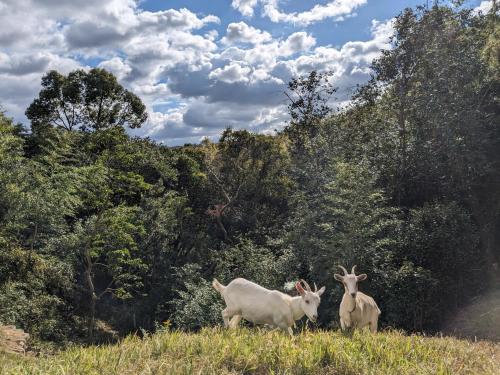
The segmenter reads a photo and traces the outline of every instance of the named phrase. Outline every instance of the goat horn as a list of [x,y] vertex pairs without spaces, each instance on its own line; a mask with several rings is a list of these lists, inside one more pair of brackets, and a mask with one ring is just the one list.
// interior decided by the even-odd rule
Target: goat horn
[[352,268],[351,273],[354,274],[355,274],[355,268],[358,266],[354,265]]
[[307,291],[311,292],[311,289],[309,285],[305,280],[301,279],[301,282],[303,282],[305,286]]
[[340,269],[341,267],[342,271],[343,269],[344,275],[348,275],[349,274],[347,270],[342,266],[339,266]]
[[314,291],[316,294],[317,290],[317,286],[315,282],[314,283]]

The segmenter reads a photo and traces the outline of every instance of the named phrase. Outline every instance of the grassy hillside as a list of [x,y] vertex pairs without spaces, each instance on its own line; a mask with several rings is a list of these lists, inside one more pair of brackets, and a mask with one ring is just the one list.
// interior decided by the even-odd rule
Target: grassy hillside
[[[500,289],[496,290],[492,290],[478,297],[468,305],[456,312],[453,318],[443,327],[443,331],[457,336],[473,338],[475,337],[500,342]],[[500,285],[499,280],[496,285]]]
[[356,332],[351,338],[338,332],[305,332],[291,338],[279,332],[243,329],[232,331],[217,329],[205,329],[199,333],[163,332],[142,340],[136,337],[128,337],[118,345],[98,347],[74,347],[51,357],[35,357],[0,354],[0,374],[9,374],[196,374],[357,374],[500,374],[500,345],[485,342],[477,343],[449,338],[433,338],[418,336],[406,336],[398,332],[386,332],[373,335]]

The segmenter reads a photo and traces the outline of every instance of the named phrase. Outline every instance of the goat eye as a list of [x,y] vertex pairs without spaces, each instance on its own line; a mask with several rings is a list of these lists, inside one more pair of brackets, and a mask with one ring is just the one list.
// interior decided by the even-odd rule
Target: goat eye
[[310,303],[308,300],[304,301],[308,304]]

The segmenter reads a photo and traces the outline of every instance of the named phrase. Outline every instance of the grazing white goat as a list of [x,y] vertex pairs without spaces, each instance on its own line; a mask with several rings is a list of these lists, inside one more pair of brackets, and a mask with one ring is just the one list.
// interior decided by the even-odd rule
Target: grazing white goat
[[212,284],[215,289],[220,292],[226,303],[226,307],[222,312],[225,327],[236,327],[242,318],[256,324],[267,324],[273,327],[279,328],[293,335],[292,327],[295,321],[302,318],[305,314],[313,323],[317,318],[317,309],[320,303],[320,296],[325,292],[325,286],[318,290],[316,286],[314,292],[304,280],[300,280],[305,284],[305,289],[302,287],[301,282],[297,282],[295,286],[299,296],[293,297],[276,290],[269,290],[243,278],[238,278],[230,282],[226,287],[215,279]]
[[338,266],[344,271],[344,276],[335,273],[333,277],[344,285],[345,291],[341,302],[339,312],[342,331],[349,327],[357,328],[362,328],[369,325],[371,332],[377,333],[378,319],[381,312],[373,298],[361,292],[358,292],[358,282],[367,279],[367,274],[354,275],[356,266],[353,266],[350,275],[344,267]]

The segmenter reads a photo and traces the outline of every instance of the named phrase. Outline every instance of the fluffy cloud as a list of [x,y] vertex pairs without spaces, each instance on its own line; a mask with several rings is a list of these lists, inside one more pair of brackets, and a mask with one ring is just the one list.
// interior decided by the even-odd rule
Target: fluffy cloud
[[226,35],[222,40],[222,44],[230,44],[240,42],[244,43],[259,44],[272,40],[271,35],[267,32],[259,30],[248,25],[244,22],[237,23],[230,23],[227,28]]
[[24,75],[32,73],[43,72],[48,68],[51,58],[46,54],[40,53],[36,53],[33,55],[22,55],[16,54],[10,55],[0,52],[0,74],[5,73],[13,75]]
[[[316,5],[309,10],[302,12],[295,12],[287,13],[280,10],[278,4],[280,0],[260,0],[262,7],[262,14],[267,17],[273,22],[284,22],[302,25],[307,25],[330,18],[340,21],[344,17],[353,15],[355,9],[365,4],[368,0],[337,0],[331,1],[324,5]],[[245,16],[252,16],[257,5],[258,0],[233,0],[232,3],[233,8],[237,9]]]
[[[169,87],[173,95],[179,95],[188,103],[181,113],[177,114],[177,124],[173,125],[167,121],[164,126],[157,125],[154,132],[149,135],[155,138],[172,137],[168,129],[174,126],[176,138],[168,138],[168,142],[178,142],[182,139],[191,142],[199,141],[203,136],[214,137],[227,126],[250,129],[265,133],[271,133],[276,129],[280,129],[287,120],[286,103],[283,94],[287,82],[294,76],[309,73],[312,69],[333,72],[333,84],[340,88],[333,104],[340,105],[347,100],[357,85],[367,81],[370,76],[370,65],[373,58],[378,56],[381,49],[390,48],[389,37],[392,33],[392,20],[385,22],[373,21],[371,28],[372,38],[366,41],[348,42],[339,48],[328,46],[319,46],[313,49],[315,41],[310,35],[300,32],[292,34],[284,40],[275,40],[244,49],[230,46],[212,57],[211,64],[195,71],[190,70],[189,66],[179,65],[165,73],[170,78]],[[309,52],[295,56],[295,52]]]
[[242,61],[253,66],[262,66],[267,67],[274,65],[278,58],[288,57],[297,53],[309,51],[316,43],[316,38],[302,31],[290,34],[285,40],[274,40],[269,43],[265,43],[257,44],[251,47],[243,48],[232,46],[226,49],[220,54],[220,58],[224,60],[235,61],[233,60]]
[[64,28],[64,34],[67,42],[70,48],[94,48],[127,41],[138,35],[163,34],[169,32],[184,32],[199,29],[210,23],[219,23],[220,21],[218,17],[212,15],[200,18],[190,11],[184,8],[179,10],[170,9],[165,11],[153,12],[144,11],[140,12],[135,12],[135,7],[130,6],[126,7],[119,6],[105,8],[105,16],[85,19],[71,24]]
[[222,68],[218,68],[213,71],[209,74],[209,78],[213,79],[217,79],[223,82],[229,83],[242,82],[248,82],[249,79],[248,76],[251,71],[251,69],[247,67],[243,67],[237,63],[232,63]]
[[119,81],[124,80],[127,76],[127,75],[131,73],[132,69],[129,65],[125,63],[120,57],[114,57],[110,59],[99,63],[98,67],[105,69],[111,72],[116,76]]
[[493,1],[489,0],[485,0],[487,1],[481,1],[480,5],[473,9],[474,13],[479,14],[479,13],[486,14],[489,12],[493,5]]
[[[348,99],[355,89],[357,85],[364,83],[370,78],[370,67],[372,60],[380,55],[380,50],[390,48],[389,39],[393,31],[393,19],[382,23],[373,19],[371,29],[372,39],[365,41],[356,41],[348,42],[339,48],[327,46],[320,46],[315,49],[313,54],[300,56],[293,60],[286,62],[286,66],[277,66],[284,74],[299,75],[306,74],[312,70],[333,72],[332,83],[338,88],[336,100],[340,103]],[[277,71],[273,74],[280,74]]]
[[295,53],[308,50],[316,44],[315,38],[309,35],[305,32],[297,32],[290,35],[286,40],[280,47],[281,49],[281,54],[285,56],[291,55]]
[[232,3],[232,7],[240,12],[245,16],[252,16],[254,13],[254,9],[257,4],[258,0],[233,0]]

